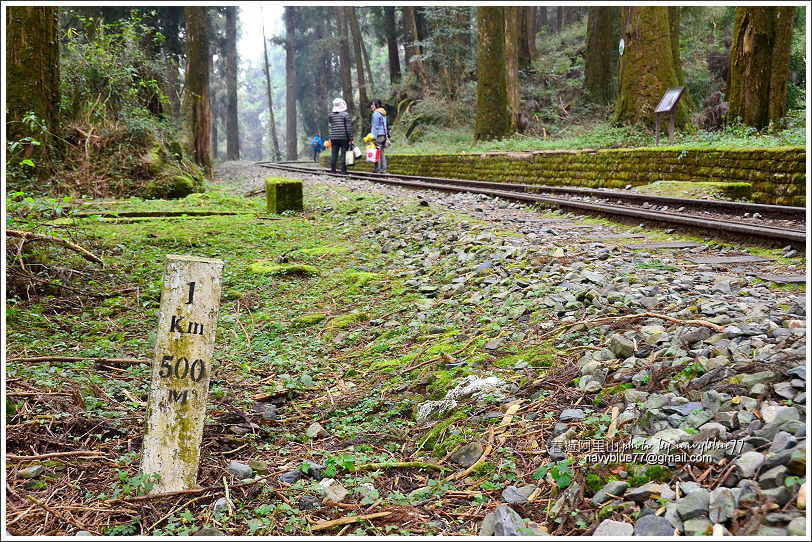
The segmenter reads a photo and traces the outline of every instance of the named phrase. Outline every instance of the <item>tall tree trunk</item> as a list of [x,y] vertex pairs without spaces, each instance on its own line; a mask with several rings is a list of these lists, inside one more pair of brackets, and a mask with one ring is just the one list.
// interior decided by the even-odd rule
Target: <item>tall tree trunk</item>
[[537,20],[538,8],[534,6],[530,6],[525,8],[527,12],[526,23],[526,31],[527,47],[530,59],[535,59],[538,55],[538,51],[536,46]]
[[232,5],[226,8],[226,44],[225,57],[227,92],[226,121],[227,149],[226,160],[240,160],[240,155],[238,112],[237,83],[238,62],[237,49],[237,32],[236,28],[237,14],[237,8]]
[[565,8],[561,6],[556,7],[555,28],[555,33],[559,33],[563,30],[564,16]]
[[358,110],[360,117],[361,134],[365,135],[369,132],[370,122],[370,117],[367,113],[369,109],[369,100],[367,95],[361,44],[362,39],[354,7],[345,7],[346,20],[348,20],[352,35],[353,46],[356,63],[356,71],[359,93],[359,105]]
[[295,19],[294,10],[298,8],[287,6],[284,9],[284,15],[286,34],[285,42],[286,56],[286,160],[298,160],[297,114],[296,83],[296,68],[295,57],[296,53],[295,42]]
[[349,45],[348,30],[349,23],[346,19],[345,11],[343,7],[334,8],[337,16],[339,44],[339,65],[341,80],[342,96],[348,106],[348,115],[353,116],[355,111],[351,73],[351,58]]
[[[669,23],[671,40],[672,54],[674,61],[675,72],[679,86],[685,86],[685,80],[680,53],[680,30],[681,8],[678,6],[669,6]],[[688,111],[692,111],[696,110],[696,104],[687,86],[680,101],[687,107]]]
[[186,72],[183,109],[188,125],[186,148],[196,163],[202,167],[206,175],[211,179],[212,171],[211,146],[211,116],[209,94],[209,48],[207,15],[205,7],[186,6],[184,9],[186,22]]
[[[270,135],[272,143],[273,160],[279,160],[281,157],[275,124],[272,96],[272,89],[270,79],[270,73],[269,60],[267,46],[267,42],[264,30],[264,22],[262,25],[262,32],[264,51],[265,69],[265,73],[267,96],[269,115],[269,121]],[[260,158],[263,156],[260,152]]]
[[170,57],[168,60],[166,86],[165,92],[169,101],[169,106],[171,115],[174,119],[180,114],[181,90],[178,64],[174,57]]
[[415,90],[420,94],[427,87],[429,78],[422,61],[420,48],[417,44],[419,39],[415,14],[415,8],[412,6],[403,6],[403,19],[406,37],[405,50],[405,55],[409,73],[415,77],[418,86]]
[[540,32],[543,29],[545,33],[549,33],[548,10],[548,6],[541,6],[538,8],[538,15],[537,20],[536,33]]
[[[218,121],[221,115],[219,104],[217,98],[217,90],[210,85],[209,94],[209,105],[211,117],[211,156],[213,161],[219,160],[218,129]],[[210,46],[208,59],[209,67],[209,81],[217,81],[220,76],[218,72],[222,66],[222,62],[215,63],[214,58],[214,47]],[[209,27],[209,37],[211,38],[213,34],[213,29]],[[211,17],[208,21],[211,22]]]
[[211,152],[212,160],[219,160],[219,148],[218,141],[219,135],[218,124],[218,120],[221,116],[219,104],[215,93],[211,93],[210,98],[211,124]]
[[369,54],[367,46],[364,40],[362,38],[361,43],[361,47],[363,55],[365,70],[366,68],[367,79],[369,87],[369,94],[375,96],[375,88],[372,71],[370,65]]
[[505,54],[505,26],[504,7],[495,7],[477,6],[478,41],[477,58],[477,97],[475,130],[474,135],[475,141],[497,139],[510,135],[511,114],[506,85]]
[[531,60],[531,54],[529,44],[529,36],[528,27],[529,21],[528,12],[529,8],[525,7],[516,7],[517,26],[518,64],[518,69],[522,70],[526,70],[530,68]]
[[620,8],[607,6],[590,6],[588,10],[587,23],[587,39],[585,57],[585,86],[594,100],[599,103],[608,104],[614,98],[614,76],[617,64],[620,21]]
[[505,46],[504,53],[506,89],[508,101],[511,112],[510,132],[515,132],[519,124],[520,107],[519,92],[519,82],[518,78],[520,51],[520,38],[519,29],[522,25],[519,16],[521,7],[511,6],[504,6],[505,35]]
[[388,56],[388,61],[390,82],[393,86],[401,80],[401,70],[399,56],[399,50],[397,42],[396,30],[395,7],[391,6],[384,6],[384,30],[386,35]]
[[[328,96],[328,92],[335,87],[333,78],[334,72],[332,65],[333,54],[330,48],[324,48],[318,60],[320,67],[317,78],[318,84],[317,98],[318,102],[314,108],[315,112],[315,124],[319,132],[324,138],[328,138],[327,125],[328,114],[331,108],[332,98]],[[331,35],[330,32],[331,20],[327,17],[322,17],[320,23],[317,27],[318,31],[318,38],[323,39]],[[326,8],[324,12],[330,12]]]
[[[29,136],[41,145],[25,144],[19,153],[10,154],[6,159],[17,164],[26,158],[34,163],[33,173],[41,180],[48,176],[51,165],[61,156],[61,120],[58,113],[61,99],[60,88],[59,50],[57,7],[33,6],[8,6],[6,10],[6,113],[6,143],[19,141]],[[43,131],[23,121],[29,112],[33,113],[41,125],[48,128]]]
[[748,7],[737,7],[732,39],[728,93],[729,106],[728,119],[740,117],[745,124],[761,129],[787,115],[787,93],[792,36],[792,29],[795,7],[773,6],[775,7],[752,6]]
[[[618,96],[616,101],[614,118],[615,122],[624,122],[632,124],[640,122],[653,126],[655,117],[654,110],[667,89],[679,86],[672,51],[668,6],[635,6],[622,8],[621,36],[625,42],[625,51],[619,62],[618,80]],[[681,127],[688,123],[688,109],[685,103],[680,101],[677,107],[677,124]]]

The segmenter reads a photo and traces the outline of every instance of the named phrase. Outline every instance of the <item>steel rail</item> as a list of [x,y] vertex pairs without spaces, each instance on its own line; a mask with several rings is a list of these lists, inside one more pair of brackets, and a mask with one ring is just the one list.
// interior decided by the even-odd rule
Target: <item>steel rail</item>
[[[799,243],[805,246],[806,235],[804,231],[753,225],[730,221],[689,216],[668,212],[624,207],[606,203],[597,204],[574,200],[551,197],[510,189],[511,185],[503,183],[484,183],[476,181],[449,182],[445,179],[435,179],[442,182],[430,182],[414,180],[404,180],[407,176],[385,176],[378,174],[365,174],[335,175],[341,178],[353,178],[394,185],[423,189],[476,193],[509,199],[543,204],[589,212],[634,218],[657,222],[731,233],[764,239],[776,240]],[[266,162],[262,162],[257,165],[294,171],[334,175],[315,168],[296,167]],[[685,207],[696,201],[704,202],[708,200],[696,200],[669,198],[679,200]],[[764,206],[760,204],[745,204],[747,205],[772,208],[781,206]],[[644,201],[650,201],[653,197],[639,195]],[[738,204],[736,202],[713,202],[718,203]],[[492,188],[495,184],[500,188]],[[517,185],[524,187],[533,185]]]
[[[806,209],[802,207],[762,204],[746,202],[725,201],[650,195],[615,190],[595,189],[580,187],[561,187],[545,185],[536,185],[467,180],[433,177],[402,175],[383,175],[400,179],[431,182],[440,182],[452,185],[536,193],[568,194],[640,202],[648,202],[660,206],[688,206],[695,210],[709,210],[725,213],[739,212],[744,213],[758,213],[767,218],[802,221],[806,216]],[[382,175],[356,171],[352,176],[373,180],[381,177]],[[276,164],[311,164],[313,162],[276,162]],[[303,170],[315,170],[319,172],[329,173],[316,167],[302,167]],[[273,162],[259,162],[259,164],[273,164]]]

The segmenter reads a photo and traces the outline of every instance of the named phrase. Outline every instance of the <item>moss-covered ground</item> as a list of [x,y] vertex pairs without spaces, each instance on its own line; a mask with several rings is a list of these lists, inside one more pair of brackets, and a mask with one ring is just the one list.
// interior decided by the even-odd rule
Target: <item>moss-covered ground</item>
[[[221,486],[227,460],[266,460],[274,473],[289,470],[305,459],[329,465],[338,461],[363,463],[437,458],[483,433],[476,421],[446,425],[423,450],[414,445],[432,426],[416,428],[413,412],[420,401],[440,398],[466,374],[490,370],[505,372],[505,359],[483,353],[482,344],[498,331],[501,316],[483,304],[470,319],[450,318],[459,308],[428,311],[425,296],[405,286],[401,254],[385,253],[364,234],[383,220],[430,216],[436,212],[406,200],[390,206],[381,195],[360,195],[322,185],[305,186],[305,211],[267,219],[262,197],[240,197],[228,186],[175,201],[129,199],[118,201],[74,200],[50,220],[35,225],[42,231],[65,231],[104,260],[103,267],[84,261],[71,252],[50,245],[31,246],[28,258],[51,262],[55,258],[74,272],[32,291],[11,291],[7,303],[8,451],[20,455],[79,449],[103,451],[105,459],[57,461],[45,477],[16,489],[41,499],[58,489],[64,502],[99,508],[104,520],[86,527],[101,534],[185,534],[206,525],[217,526],[232,534],[308,534],[310,524],[298,498],[316,494],[314,481],[302,481],[283,489],[275,479],[258,492],[232,491],[237,508],[235,515],[212,514],[210,498],[186,506],[171,499],[151,501],[152,512],[139,511],[111,498],[135,496],[150,483],[137,473],[144,410],[149,384],[149,365],[114,360],[152,360],[165,254],[181,254],[224,259],[223,288],[199,481],[200,486]],[[409,493],[423,486],[438,507],[453,485],[430,471],[380,469],[339,478],[351,493],[352,511],[360,512],[379,500],[398,515],[378,529],[369,524],[352,525],[350,534],[399,534],[429,532],[429,523],[445,516],[454,532],[475,532],[478,519],[463,512],[472,501],[485,502],[516,474],[500,470],[475,482],[486,485],[442,506],[443,516],[430,504],[418,512]],[[212,216],[116,217],[116,212],[137,211],[235,211],[241,214]],[[312,442],[304,436],[304,427],[318,420],[331,435],[326,441]],[[268,422],[257,411],[256,403],[275,404],[280,419]],[[343,507],[327,507],[312,522],[344,515]],[[72,357],[79,361],[15,361],[15,358]],[[466,420],[474,413],[469,406],[458,413],[454,421]],[[551,353],[545,353],[533,366],[550,366]],[[461,360],[471,365],[444,369],[442,364]],[[478,412],[499,407],[486,401],[473,408]],[[91,215],[76,219],[68,209]],[[405,248],[410,254],[423,247],[416,244]],[[77,530],[67,523],[60,535]]]
[[[75,201],[37,225],[21,215],[9,225],[68,235],[104,260],[104,267],[80,259],[75,253],[49,244],[30,244],[20,255],[43,282],[16,285],[11,278],[6,306],[7,452],[21,456],[79,450],[102,452],[103,456],[45,461],[46,475],[29,482],[13,475],[27,462],[10,464],[10,490],[50,503],[72,519],[51,534],[74,534],[79,525],[99,534],[190,534],[207,525],[231,534],[308,535],[314,524],[351,515],[389,511],[374,523],[362,521],[326,531],[332,534],[475,534],[487,505],[497,503],[506,484],[528,481],[548,459],[539,442],[550,424],[550,412],[571,400],[572,363],[582,347],[561,350],[545,333],[516,334],[506,313],[520,305],[509,296],[500,301],[443,298],[410,282],[441,286],[464,273],[451,258],[441,258],[416,273],[414,260],[441,248],[438,240],[405,238],[400,250],[383,251],[375,232],[380,225],[425,220],[466,231],[486,230],[498,236],[516,235],[470,216],[418,205],[417,201],[355,192],[323,184],[305,183],[305,211],[267,218],[263,197],[239,197],[237,182],[177,201]],[[225,264],[215,355],[198,483],[207,490],[174,497],[131,500],[147,488],[150,480],[138,474],[138,459],[166,253],[223,259]],[[527,416],[516,426],[502,420],[506,405],[489,396],[464,404],[443,418],[419,426],[414,418],[418,403],[439,398],[470,374],[498,376],[514,384]],[[350,492],[344,502],[309,509],[322,498],[316,481],[306,478],[287,486],[276,475],[296,469],[304,459],[319,463]],[[268,472],[267,482],[229,488],[236,509],[214,513],[211,504],[223,494],[228,461],[252,462],[257,473]],[[473,439],[492,443],[490,456],[466,476],[450,480],[449,454]],[[84,212],[171,210],[237,211],[241,214],[142,218],[71,218],[70,208]],[[608,422],[597,400],[582,428],[590,434],[603,434]],[[535,522],[548,525],[547,507],[556,491],[526,511]],[[441,468],[388,468],[387,461],[439,462]],[[310,441],[305,435],[305,427],[319,421],[330,436]],[[531,327],[547,320],[543,306],[532,306],[527,316]],[[575,533],[584,532],[590,518],[565,518]],[[16,533],[33,527],[23,513],[8,528]],[[484,348],[486,342],[509,334],[512,340],[501,348]],[[76,357],[78,361],[14,360],[37,357]],[[510,265],[517,276],[533,262],[517,261]],[[271,404],[276,408],[276,420],[261,416]],[[77,508],[98,510],[94,517],[75,514]]]

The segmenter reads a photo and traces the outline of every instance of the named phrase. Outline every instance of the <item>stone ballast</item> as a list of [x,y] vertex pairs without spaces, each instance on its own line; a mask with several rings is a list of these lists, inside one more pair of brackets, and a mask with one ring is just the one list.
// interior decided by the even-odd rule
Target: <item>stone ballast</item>
[[[806,152],[804,147],[783,147],[779,148],[687,148],[683,149],[654,148],[588,150],[568,150],[419,155],[387,155],[388,169],[393,174],[415,175],[497,182],[567,186],[602,187],[616,189],[662,181],[743,183],[750,184],[750,200],[757,203],[805,206],[806,178]],[[371,171],[372,162],[359,161],[351,168],[357,171]],[[322,166],[329,163],[328,157],[322,157]]]

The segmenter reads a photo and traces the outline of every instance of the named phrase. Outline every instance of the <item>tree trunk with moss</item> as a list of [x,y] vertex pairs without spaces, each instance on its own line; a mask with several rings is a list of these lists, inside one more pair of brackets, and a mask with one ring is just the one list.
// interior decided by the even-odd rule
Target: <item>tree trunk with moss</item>
[[281,154],[278,141],[276,129],[272,96],[272,88],[270,80],[270,71],[266,37],[263,22],[262,27],[262,32],[264,52],[264,61],[267,98],[269,113],[269,123],[270,136],[272,147],[272,160],[277,161],[281,159]]
[[[220,107],[215,92],[210,92],[210,99],[211,125],[211,155],[213,160],[219,160],[219,144],[218,121],[221,116]],[[216,74],[212,71],[210,71],[210,79],[216,78]]]
[[510,132],[515,132],[519,124],[520,107],[518,74],[521,51],[519,29],[522,23],[520,19],[520,7],[506,6],[504,10],[505,26],[505,68],[506,88],[511,114]]
[[[538,52],[536,47],[537,19],[538,8],[534,6],[525,7],[526,13],[526,24],[525,37],[527,41],[527,48],[529,55],[530,62],[538,56]],[[528,63],[528,68],[532,67],[530,63]]]
[[349,24],[346,20],[345,12],[343,7],[335,7],[334,10],[336,14],[337,22],[337,28],[339,43],[338,51],[339,59],[339,68],[342,92],[342,96],[348,107],[348,113],[350,116],[354,115],[355,109],[353,97],[353,90],[351,72],[351,57],[349,45],[348,28]]
[[212,176],[211,145],[211,117],[209,93],[209,46],[206,8],[186,6],[185,10],[186,26],[186,74],[184,92],[183,110],[187,125],[187,134],[186,149],[197,164],[201,166],[208,177]]
[[[672,50],[672,56],[674,59],[674,66],[679,86],[685,86],[685,78],[680,55],[680,31],[681,9],[679,6],[669,6],[669,22]],[[689,112],[695,111],[697,109],[695,100],[689,91],[686,87],[681,100]]]
[[[33,170],[27,163],[21,167],[42,179],[49,174],[51,164],[60,158],[62,148],[60,144],[61,120],[58,113],[61,98],[60,87],[59,52],[57,8],[40,6],[15,6],[6,8],[6,68],[6,138],[8,143],[23,141],[18,151],[9,154],[7,159],[16,165],[23,160],[30,160],[34,165]],[[36,118],[36,122],[30,123],[23,120],[31,112]],[[26,143],[26,138],[36,139],[41,145]]]
[[737,7],[732,39],[728,91],[729,108],[728,119],[739,117],[746,124],[760,129],[787,115],[787,90],[792,37],[792,30],[795,8],[780,6],[772,7],[755,6],[751,7]]
[[548,18],[548,6],[538,6],[536,25],[536,33],[541,32],[548,34],[550,33]]
[[238,65],[236,20],[237,22],[237,9],[234,5],[226,8],[226,46],[225,57],[227,92],[226,119],[227,151],[226,155],[228,160],[240,160],[240,155],[238,115],[237,80]]
[[295,36],[295,7],[288,6],[284,7],[284,16],[286,35],[285,39],[286,63],[286,160],[297,160],[298,154],[297,119],[296,66],[295,59],[296,55]]
[[587,23],[587,37],[585,57],[585,86],[592,97],[597,103],[608,104],[615,96],[615,85],[614,76],[617,64],[620,23],[620,7],[610,7],[592,6],[588,8]]
[[511,113],[508,101],[505,62],[505,24],[504,7],[494,7],[478,6],[477,11],[478,43],[477,58],[477,96],[475,134],[475,141],[497,139],[510,135]]
[[387,45],[390,82],[393,85],[399,82],[401,78],[401,70],[399,56],[399,50],[397,42],[395,6],[384,6],[384,30],[386,35]]
[[516,8],[517,26],[518,60],[518,66],[520,70],[529,70],[531,63],[531,54],[529,44],[528,32],[529,8],[523,6]]
[[424,66],[421,56],[422,52],[418,44],[419,38],[414,6],[403,6],[403,19],[405,34],[405,59],[408,67],[408,71],[414,78],[418,87],[412,90],[416,90],[420,95],[427,86],[429,82],[429,77]]
[[[677,76],[673,54],[669,14],[669,8],[665,6],[648,7],[644,6],[622,7],[621,37],[625,42],[625,51],[619,62],[618,77],[618,95],[615,105],[614,121],[631,124],[643,123],[653,127],[655,119],[655,109],[667,89],[680,86]],[[678,127],[685,127],[689,121],[689,111],[685,103],[681,100],[677,107],[676,123]]]
[[352,39],[355,59],[356,61],[356,74],[359,92],[359,105],[358,109],[360,117],[361,135],[365,135],[369,132],[371,119],[369,112],[369,106],[370,102],[367,94],[366,85],[366,79],[364,75],[363,56],[361,44],[362,39],[354,7],[345,7],[345,19],[349,22],[349,26],[352,33]]

